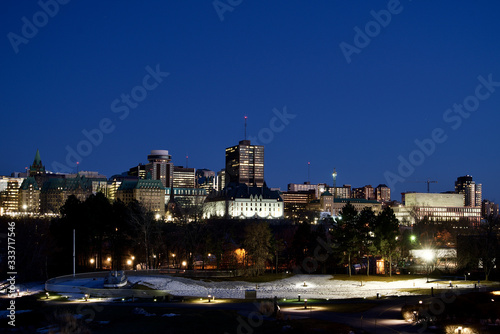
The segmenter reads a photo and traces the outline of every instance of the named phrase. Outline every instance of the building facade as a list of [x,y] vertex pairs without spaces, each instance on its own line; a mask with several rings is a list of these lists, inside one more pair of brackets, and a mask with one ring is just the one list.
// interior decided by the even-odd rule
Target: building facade
[[127,204],[135,200],[142,204],[147,210],[156,213],[163,217],[165,213],[165,188],[163,185],[161,180],[145,180],[140,179],[136,180],[126,180],[121,183],[116,193],[116,198]]
[[40,190],[36,181],[34,177],[29,177],[24,179],[19,189],[19,196],[18,211],[22,213],[38,214],[40,211]]
[[369,200],[376,200],[376,196],[373,187],[370,185],[365,185],[367,186],[352,189],[352,198],[362,199]]
[[[58,214],[61,208],[65,203],[70,195],[74,195],[79,201],[85,201],[89,196],[93,194],[93,180],[85,177],[86,176],[77,176],[73,178],[65,178],[61,177],[57,178],[50,178],[43,184],[40,195],[41,203],[41,213]],[[104,178],[102,182],[107,181]]]
[[251,145],[250,140],[241,140],[238,145],[230,147],[226,149],[226,169],[225,167],[226,178],[225,183],[243,183],[250,187],[254,186],[261,187],[264,185],[264,146],[260,145]]
[[173,187],[176,188],[195,188],[196,186],[196,181],[195,183],[196,178],[195,174],[196,172],[195,168],[185,168],[181,166],[174,166],[173,175]]
[[380,184],[375,188],[374,193],[375,191],[375,200],[383,203],[392,201],[391,200],[391,191],[389,187],[386,187],[388,186],[384,184]]
[[268,219],[282,219],[284,215],[284,204],[279,192],[270,190],[267,186],[259,187],[254,186],[250,187],[243,183],[238,184],[234,183],[230,183],[221,191],[215,191],[208,195],[203,207],[203,217],[207,219],[214,218],[247,219],[255,218]]
[[464,195],[465,206],[472,207],[481,207],[482,197],[482,184],[477,184],[470,175],[458,177],[455,183],[455,193]]
[[401,225],[405,225],[410,226],[425,218],[432,222],[447,221],[453,221],[466,220],[471,226],[475,226],[479,224],[481,219],[481,208],[473,206],[464,206],[464,194],[444,193],[416,193],[402,193],[402,205],[397,205],[392,207],[396,217],[399,221]]
[[198,169],[197,168],[195,177],[196,179],[196,187],[199,188],[205,189],[207,193],[209,193],[217,189],[217,178],[215,172],[211,170],[205,169]]

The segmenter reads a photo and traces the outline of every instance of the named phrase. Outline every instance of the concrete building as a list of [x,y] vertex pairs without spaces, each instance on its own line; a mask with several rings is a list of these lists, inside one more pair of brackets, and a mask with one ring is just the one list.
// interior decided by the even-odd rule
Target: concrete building
[[386,186],[388,185],[383,184],[379,184],[375,189],[374,191],[375,195],[375,199],[376,201],[384,203],[392,201],[391,200],[391,191],[389,187]]
[[366,185],[366,186],[358,188],[353,188],[352,191],[352,198],[362,199],[369,200],[375,200],[376,198],[373,187],[370,185]]
[[465,202],[465,206],[472,207],[481,207],[482,197],[482,184],[477,184],[470,175],[458,177],[455,183],[455,193],[464,195]]
[[358,199],[334,198],[330,191],[322,193],[320,200],[320,210],[323,212],[329,212],[333,216],[338,216],[343,208],[348,203],[352,204],[358,212],[362,210],[366,207],[371,208],[374,212],[376,214],[382,210],[382,203],[372,200]]
[[351,198],[351,185],[343,185],[342,187],[338,187],[334,188],[330,186],[325,183],[312,184],[308,182],[304,182],[303,184],[290,183],[287,188],[289,192],[304,191],[315,190],[315,199],[319,199],[322,193],[328,190],[331,194],[336,194],[336,198]]
[[23,178],[15,178],[9,177],[11,178],[4,178],[2,181],[4,190],[0,192],[0,206],[2,209],[3,214],[13,214],[19,212],[19,189],[23,181]]
[[440,194],[436,193],[402,193],[402,205],[397,205],[392,207],[397,218],[402,225],[410,226],[425,218],[435,222],[440,221],[450,221],[467,220],[473,226],[479,224],[481,217],[481,207],[476,207],[464,206],[464,194],[444,193]]
[[196,179],[195,175],[196,171],[195,168],[185,168],[181,166],[174,166],[173,175],[173,187],[176,188],[196,188]]
[[145,179],[160,180],[164,187],[173,187],[173,176],[174,168],[168,150],[152,150],[148,157],[147,156],[148,162],[146,165],[140,164],[136,166],[129,169],[128,174],[130,176],[134,176],[140,179]]
[[205,189],[207,193],[209,193],[215,190],[216,190],[217,180],[217,178],[215,172],[207,169],[197,169],[196,172],[195,176],[196,180],[196,187],[199,188]]
[[226,185],[226,173],[225,169],[221,169],[221,170],[217,172],[216,183],[216,190],[219,191],[223,190]]
[[418,206],[437,207],[464,207],[464,197],[462,194],[444,193],[423,193],[409,192],[402,194],[402,201],[403,205],[408,206],[414,207]]
[[482,201],[482,208],[481,206],[482,217],[485,218],[490,216],[494,216],[494,217],[498,216],[499,212],[499,205],[486,199]]

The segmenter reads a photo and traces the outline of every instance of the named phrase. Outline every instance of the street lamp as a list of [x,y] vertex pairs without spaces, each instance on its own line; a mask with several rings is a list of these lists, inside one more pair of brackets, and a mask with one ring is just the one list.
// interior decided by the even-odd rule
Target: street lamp
[[430,263],[434,258],[434,254],[432,250],[430,249],[424,249],[422,253],[422,257],[425,261],[428,267],[427,270],[427,284],[429,281],[429,269]]

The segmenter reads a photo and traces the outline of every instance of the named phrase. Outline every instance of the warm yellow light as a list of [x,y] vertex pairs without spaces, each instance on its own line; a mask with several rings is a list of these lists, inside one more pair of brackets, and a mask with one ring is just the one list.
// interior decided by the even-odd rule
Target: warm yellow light
[[176,255],[177,254],[172,254],[172,257],[175,257]]
[[135,260],[135,256],[131,256],[131,259],[134,260]]
[[127,260],[127,264],[130,265],[132,264],[132,260]]
[[93,265],[95,261],[92,257],[90,260],[91,265],[92,263]]
[[107,262],[111,262],[111,257],[108,257],[107,260]]

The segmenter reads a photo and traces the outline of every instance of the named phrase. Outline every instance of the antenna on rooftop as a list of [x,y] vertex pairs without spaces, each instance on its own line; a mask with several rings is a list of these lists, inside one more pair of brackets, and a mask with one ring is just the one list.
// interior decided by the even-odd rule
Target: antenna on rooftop
[[245,123],[244,128],[244,138],[246,141],[247,137],[247,116],[244,116]]
[[188,154],[186,154],[186,168],[188,168]]

